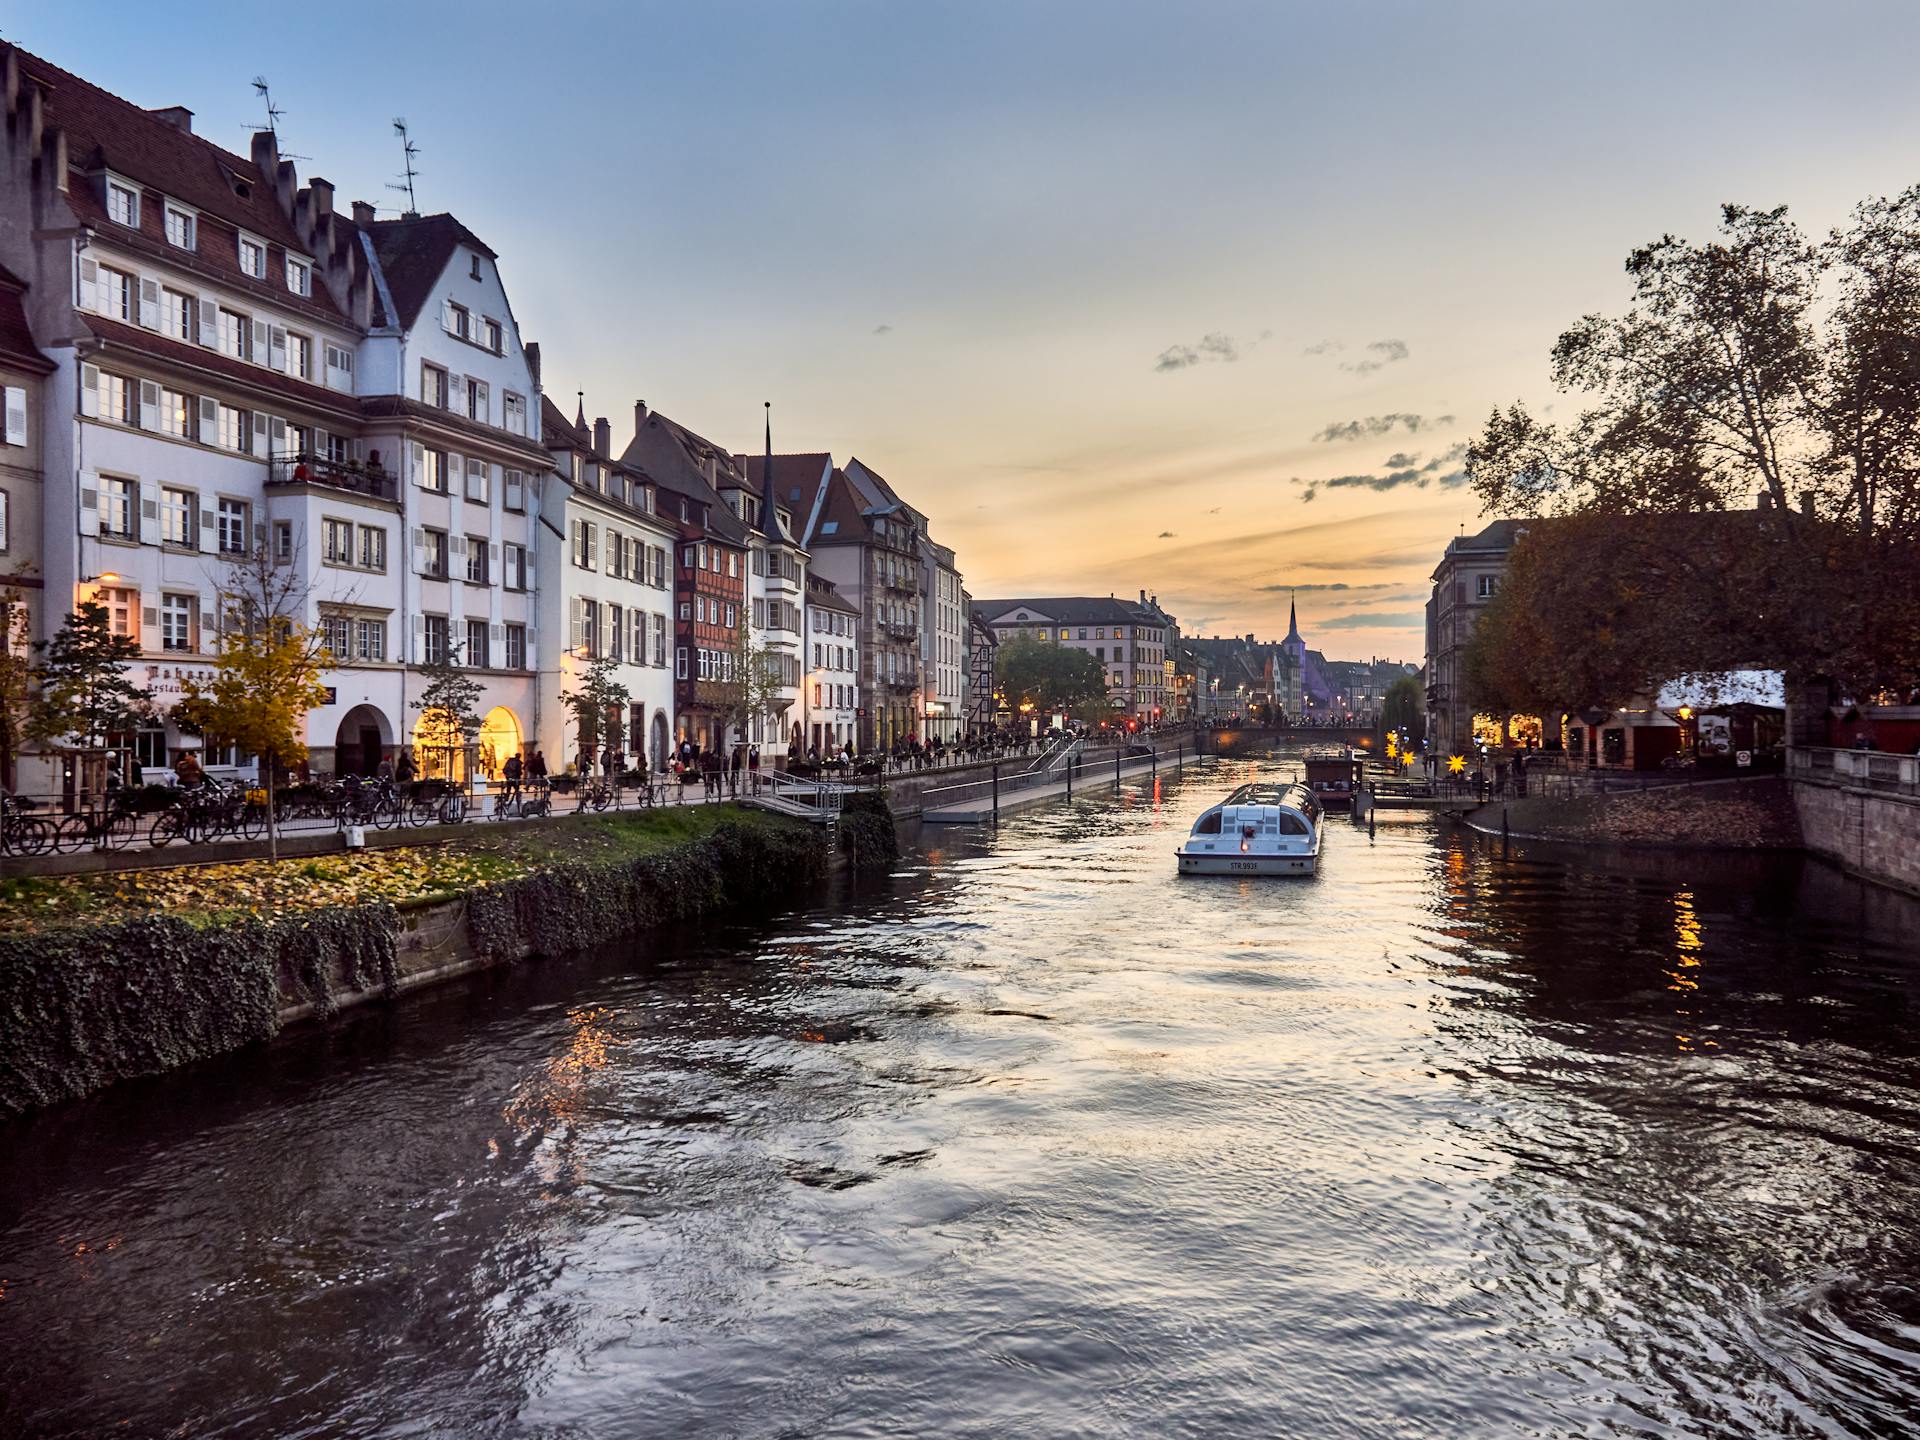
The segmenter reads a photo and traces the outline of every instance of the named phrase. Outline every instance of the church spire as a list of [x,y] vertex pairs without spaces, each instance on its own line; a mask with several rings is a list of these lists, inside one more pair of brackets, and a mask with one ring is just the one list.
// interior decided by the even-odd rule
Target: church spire
[[1289,616],[1289,625],[1288,640],[1300,640],[1297,623],[1297,612],[1294,599],[1294,593],[1290,589]]
[[575,424],[577,429],[584,431],[588,428],[584,410],[584,390],[577,391],[578,405]]

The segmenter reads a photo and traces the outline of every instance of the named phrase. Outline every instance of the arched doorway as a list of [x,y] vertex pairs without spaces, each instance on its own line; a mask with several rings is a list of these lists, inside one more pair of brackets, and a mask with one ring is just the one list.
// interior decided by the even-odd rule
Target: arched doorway
[[671,743],[665,712],[656,710],[652,722],[652,739],[651,748],[654,770],[663,772],[668,768],[670,755]]
[[337,774],[373,775],[377,772],[380,762],[392,745],[392,732],[384,714],[377,708],[367,703],[351,708],[341,720],[336,732],[334,752],[334,767]]
[[478,736],[477,765],[480,772],[491,778],[498,778],[507,759],[521,752],[521,729],[517,718],[509,708],[496,705],[484,718]]

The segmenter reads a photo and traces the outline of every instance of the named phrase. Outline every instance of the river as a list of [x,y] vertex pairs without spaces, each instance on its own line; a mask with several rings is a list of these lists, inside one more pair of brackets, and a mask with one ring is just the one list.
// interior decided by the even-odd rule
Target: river
[[1857,886],[1810,862],[1512,851],[1422,819],[1330,828],[1322,875],[1307,881],[1177,878],[1170,849],[1200,809],[1260,767],[1230,764],[1012,817],[996,831],[928,832],[891,880],[818,908],[633,953],[593,953],[507,971],[0,1129],[0,1433],[315,1436],[1901,1436],[1920,1417],[1920,906]]

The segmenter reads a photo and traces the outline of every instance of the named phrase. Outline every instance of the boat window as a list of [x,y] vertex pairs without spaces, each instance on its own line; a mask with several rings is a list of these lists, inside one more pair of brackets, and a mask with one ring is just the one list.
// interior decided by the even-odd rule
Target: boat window
[[1219,834],[1221,830],[1221,813],[1217,808],[1203,815],[1196,824],[1193,833],[1198,834]]
[[1281,833],[1291,835],[1303,835],[1309,833],[1308,826],[1298,817],[1290,813],[1283,812],[1278,815],[1279,829]]

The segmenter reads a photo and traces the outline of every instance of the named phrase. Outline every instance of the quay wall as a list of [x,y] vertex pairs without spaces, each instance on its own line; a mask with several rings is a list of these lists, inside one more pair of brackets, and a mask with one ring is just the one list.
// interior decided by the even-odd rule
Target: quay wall
[[723,911],[738,914],[821,895],[833,868],[884,872],[899,855],[892,820],[878,804],[854,802],[838,827],[837,843],[825,828],[796,822],[726,822],[698,840],[632,859],[552,865],[516,879],[422,902],[334,907],[211,925],[170,913],[0,936],[0,1118],[78,1098],[120,1080],[157,1073],[275,1037],[284,1028],[492,966],[570,952]]
[[1838,864],[1852,874],[1910,893],[1920,895],[1920,798],[1816,779],[1796,778],[1791,785],[1805,848]]

